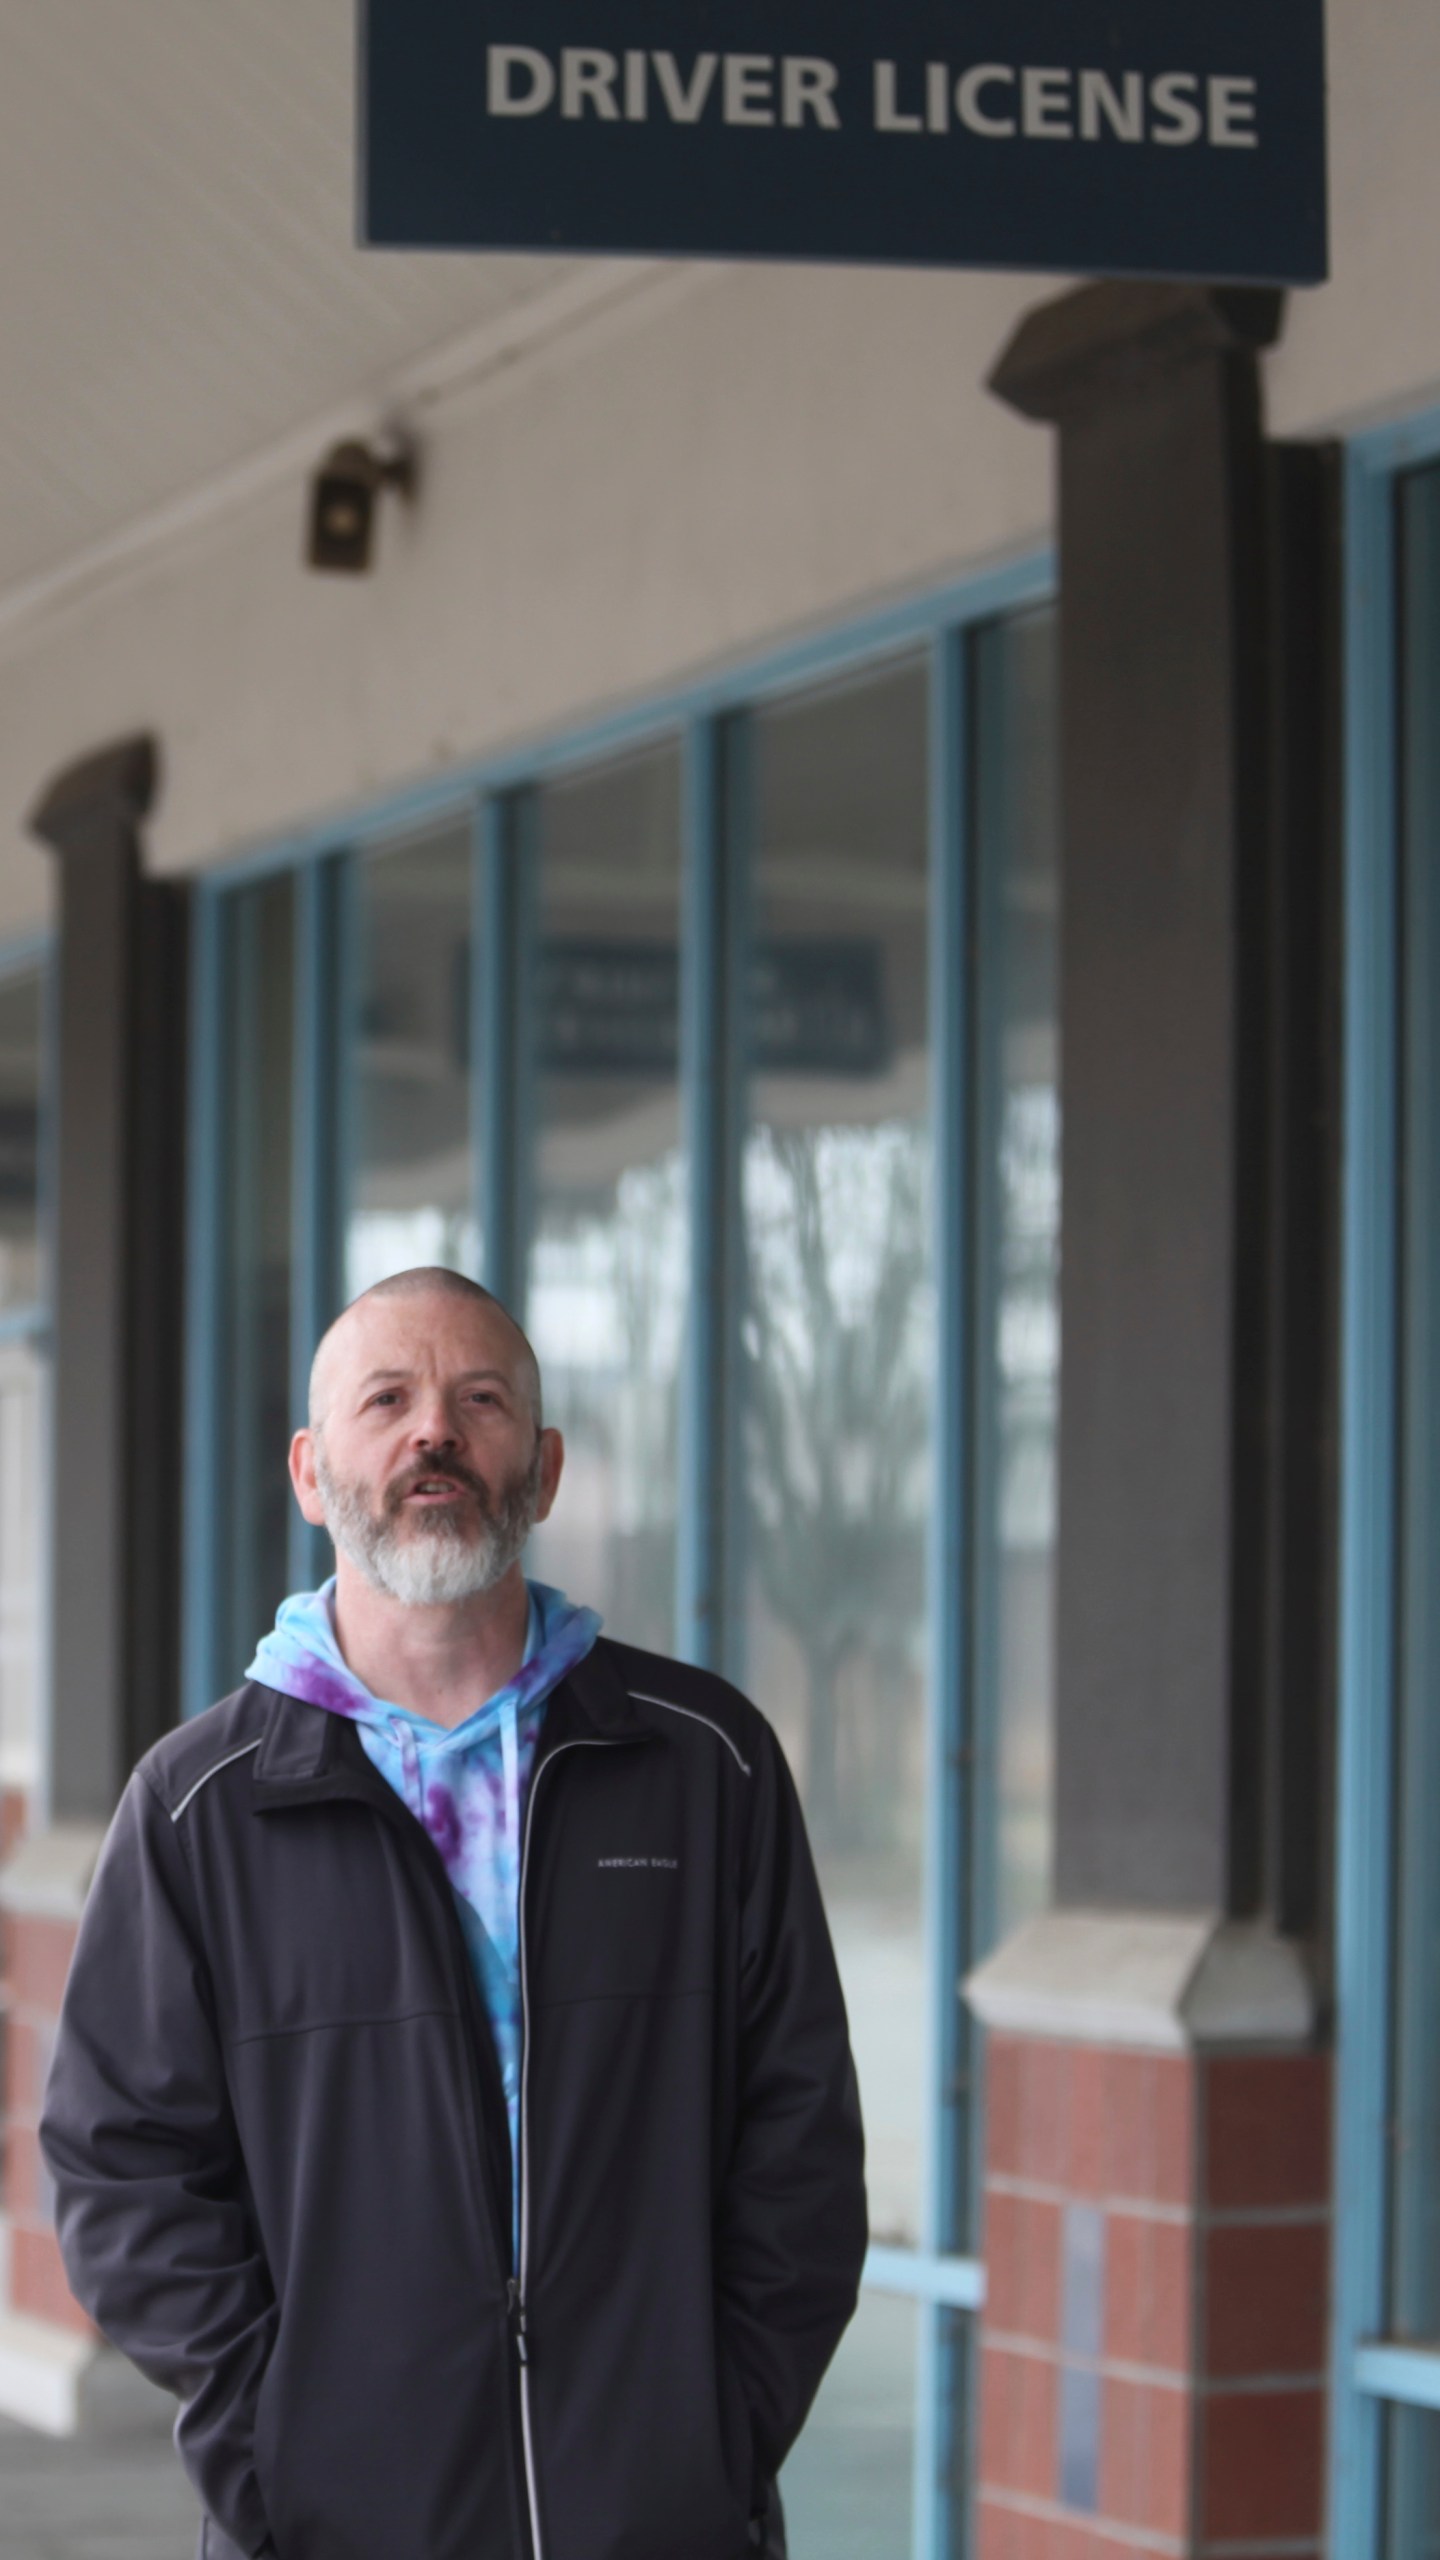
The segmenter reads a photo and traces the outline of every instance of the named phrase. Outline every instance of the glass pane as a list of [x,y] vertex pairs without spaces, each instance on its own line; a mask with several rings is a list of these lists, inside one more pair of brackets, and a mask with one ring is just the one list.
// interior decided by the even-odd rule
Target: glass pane
[[877,2239],[902,2243],[918,2237],[928,2014],[921,1916],[926,1667],[926,1564],[934,1330],[929,1183],[927,669],[914,662],[759,713],[734,740],[733,823],[752,849],[747,987],[750,1117],[741,1166],[748,1281],[743,1323],[745,1524],[744,1676],[778,1726],[802,1792],[846,1987],[866,2115],[872,2228]]
[[1430,471],[1402,483],[1402,767],[1404,1140],[1402,1302],[1400,1675],[1398,1921],[1391,2327],[1399,2335],[1440,2338],[1440,2042],[1434,2031],[1440,1988],[1440,1863],[1434,1852],[1435,1807],[1440,1798],[1440,1317],[1440,823],[1440,472]]
[[1053,1729],[1053,1623],[1059,1363],[1058,820],[1055,628],[1052,611],[1008,618],[981,631],[974,641],[972,712],[975,855],[980,883],[977,1282],[978,1329],[975,1617],[979,1713],[995,1741],[994,1904],[980,1921],[999,1940],[1047,1902],[1050,1892]]
[[1381,2560],[1440,2560],[1440,2413],[1394,2405],[1386,2412],[1385,2527]]
[[534,1160],[527,1321],[543,1370],[547,1415],[565,1434],[568,1464],[555,1515],[533,1540],[534,1571],[599,1608],[616,1636],[665,1651],[674,1647],[676,1474],[680,1348],[688,1279],[688,1224],[678,1075],[681,786],[679,750],[669,745],[540,790],[535,811],[537,863],[533,996]]
[[441,1263],[479,1278],[479,1242],[474,1215],[469,1089],[471,832],[465,823],[369,855],[355,867],[355,1046],[346,1101],[353,1114],[350,1203],[346,1242],[347,1297],[404,1268]]
[[219,1692],[235,1684],[286,1591],[290,1490],[283,1460],[293,1422],[290,1389],[294,894],[289,874],[234,893],[225,904],[222,953],[223,1109],[220,1167],[224,1248],[217,1394],[220,1453],[215,1529],[216,1599],[212,1677]]
[[892,2296],[866,2293],[821,2388],[810,2419],[785,2468],[781,2483],[790,2560],[911,2560],[914,2428],[920,2311],[914,2303]]
[[39,970],[28,971],[0,982],[0,1308],[35,1305],[40,1299],[38,1163],[42,1069],[42,977]]

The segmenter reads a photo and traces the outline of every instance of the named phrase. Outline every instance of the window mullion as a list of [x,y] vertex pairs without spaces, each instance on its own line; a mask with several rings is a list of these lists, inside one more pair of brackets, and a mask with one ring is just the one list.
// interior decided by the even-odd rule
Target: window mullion
[[[973,2154],[976,2078],[973,2028],[959,1998],[958,1982],[972,1954],[975,1755],[972,1746],[973,1682],[967,1640],[971,1581],[969,1501],[972,1352],[971,1263],[971,860],[966,827],[968,635],[957,630],[939,637],[931,652],[929,722],[931,1121],[932,1224],[936,1313],[933,1491],[927,1563],[930,1681],[927,1745],[924,1918],[931,2017],[927,2040],[926,2167],[922,2207],[922,2247],[931,2254],[973,2247],[978,2181]],[[916,2560],[939,2560],[958,2549],[967,2529],[968,2500],[957,2499],[950,2469],[958,2431],[968,2438],[967,2339],[955,2310],[932,2300],[919,2312],[913,2544]]]
[[1378,2544],[1384,2454],[1380,2404],[1354,2386],[1356,2340],[1377,2336],[1387,2324],[1386,2245],[1393,2165],[1391,2125],[1396,1647],[1393,1564],[1397,1531],[1398,1093],[1399,882],[1396,795],[1395,539],[1392,484],[1357,460],[1350,476],[1347,665],[1346,1093],[1342,1486],[1337,1845],[1336,2229],[1331,2420],[1330,2530],[1334,2551],[1370,2551]]
[[741,1252],[739,1167],[743,1113],[742,935],[744,721],[734,718],[694,721],[687,734],[685,752],[680,1045],[690,1199],[691,1286],[684,1369],[677,1611],[678,1651],[701,1665],[738,1674],[739,1341]]

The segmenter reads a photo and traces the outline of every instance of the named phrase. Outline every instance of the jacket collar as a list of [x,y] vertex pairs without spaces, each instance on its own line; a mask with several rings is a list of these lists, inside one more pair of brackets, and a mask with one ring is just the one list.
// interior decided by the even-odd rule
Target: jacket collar
[[344,1717],[279,1691],[259,1690],[269,1707],[265,1736],[255,1760],[252,1783],[253,1810],[261,1813],[341,1798],[368,1800],[385,1813],[400,1803],[367,1758],[355,1726]]
[[256,1683],[256,1693],[267,1709],[264,1735],[254,1768],[254,1782],[260,1788],[282,1787],[328,1774],[334,1764],[336,1742],[346,1720],[310,1703]]
[[651,1739],[651,1729],[637,1712],[621,1674],[613,1647],[602,1636],[583,1659],[570,1670],[548,1700],[540,1756],[565,1741],[584,1740],[624,1742]]
[[[257,1695],[269,1704],[265,1735],[255,1761],[253,1780],[256,1811],[341,1797],[362,1797],[387,1810],[397,1800],[366,1754],[355,1726],[341,1714],[257,1685]],[[654,1737],[629,1696],[611,1648],[601,1637],[586,1657],[569,1671],[546,1702],[539,1757],[574,1741],[640,1742]]]

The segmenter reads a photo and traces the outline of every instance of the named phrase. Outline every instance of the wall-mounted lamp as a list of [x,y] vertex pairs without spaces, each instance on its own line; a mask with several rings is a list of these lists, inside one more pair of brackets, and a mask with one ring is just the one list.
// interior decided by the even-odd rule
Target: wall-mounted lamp
[[389,486],[407,499],[414,496],[417,478],[416,450],[408,441],[395,441],[383,452],[355,438],[336,444],[323,458],[311,484],[306,558],[309,566],[318,570],[362,575],[372,567],[379,492]]

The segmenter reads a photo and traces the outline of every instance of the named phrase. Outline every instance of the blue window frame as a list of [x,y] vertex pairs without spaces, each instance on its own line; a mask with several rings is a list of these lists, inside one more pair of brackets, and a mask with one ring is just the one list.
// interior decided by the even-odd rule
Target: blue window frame
[[[646,1447],[676,1449],[670,1510],[594,1569],[670,1615],[669,1641],[686,1656],[739,1672],[765,1611],[745,1572],[758,1533],[746,1471],[762,1362],[746,1312],[747,1269],[782,1176],[844,1205],[846,1182],[914,1202],[925,1262],[906,1301],[925,1386],[914,1630],[897,1620],[890,1647],[919,1667],[912,1767],[917,2135],[894,2220],[871,2247],[857,2327],[818,2412],[808,2478],[796,2455],[793,2560],[957,2560],[969,2548],[970,2332],[985,2289],[976,2250],[982,2057],[958,1993],[961,1974],[1047,1887],[1048,1550],[1057,1352],[1054,701],[1050,563],[1041,558],[897,608],[584,732],[456,775],[211,873],[198,885],[192,1143],[186,1709],[195,1713],[239,1675],[250,1633],[236,1619],[324,1570],[314,1533],[268,1527],[263,1482],[236,1523],[262,1407],[277,1439],[276,1395],[299,1420],[311,1347],[391,1220],[478,1274],[519,1310],[621,1260],[664,1317],[681,1257],[684,1324],[672,1379],[663,1358],[634,1419]],[[585,984],[643,986],[653,1033],[631,1053],[588,1057]],[[578,1359],[565,1382],[576,1443],[613,1493],[617,1460]],[[610,922],[592,913],[575,846],[613,856]],[[865,773],[906,767],[905,807],[868,808]],[[874,2494],[824,2504],[837,2448]],[[832,1219],[828,1289],[837,1301],[857,1285]],[[265,1395],[236,1399],[241,1358],[263,1363]],[[428,1019],[417,1017],[406,955],[429,976]],[[564,1037],[543,1021],[563,979]],[[899,1034],[863,1056],[881,1013]]]
[[1440,1392],[1435,1353],[1440,1230],[1440,1068],[1435,1029],[1440,1010],[1440,413],[1364,438],[1350,450],[1347,480],[1347,725],[1345,1374],[1337,1920],[1337,2196],[1330,2548],[1358,2560],[1408,2560],[1440,2541],[1440,2094],[1434,2060],[1440,1948],[1433,1835],[1440,1754],[1435,1548],[1440,1531]]

